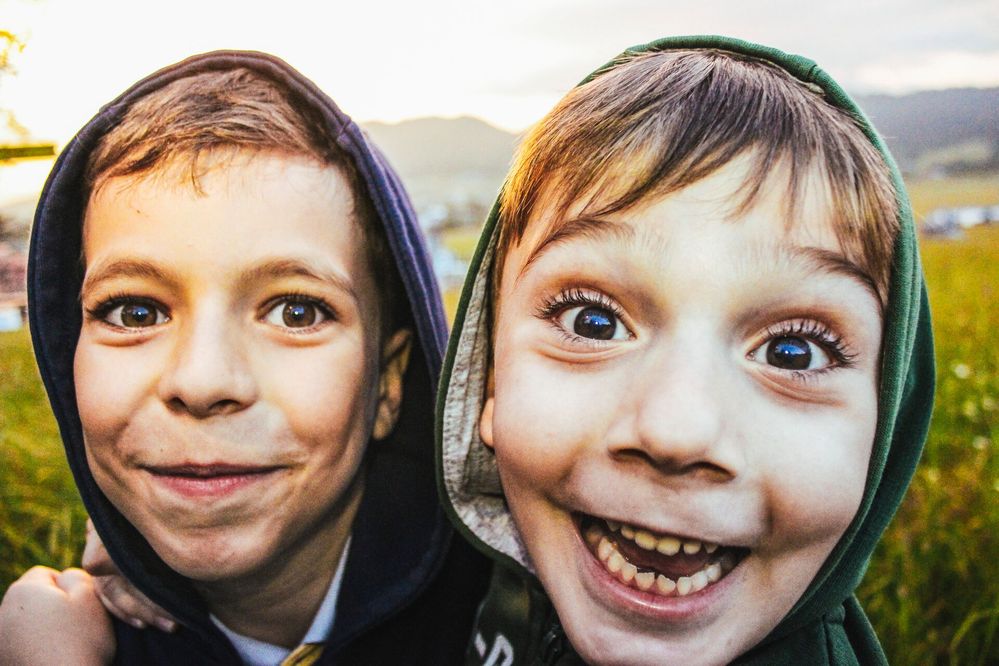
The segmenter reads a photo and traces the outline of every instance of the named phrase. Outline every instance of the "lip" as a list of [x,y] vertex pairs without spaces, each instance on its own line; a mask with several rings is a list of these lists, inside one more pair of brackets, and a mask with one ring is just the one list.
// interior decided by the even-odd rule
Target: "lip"
[[582,584],[594,599],[609,609],[646,618],[656,623],[680,623],[701,621],[718,614],[725,608],[725,598],[742,574],[742,560],[721,579],[701,590],[684,596],[664,596],[625,585],[611,575],[584,542],[578,519],[574,521],[575,547],[581,567]]
[[186,463],[178,465],[154,466],[144,466],[143,468],[156,484],[186,498],[221,498],[249,488],[265,481],[283,468],[276,466],[235,465],[227,463],[197,464]]

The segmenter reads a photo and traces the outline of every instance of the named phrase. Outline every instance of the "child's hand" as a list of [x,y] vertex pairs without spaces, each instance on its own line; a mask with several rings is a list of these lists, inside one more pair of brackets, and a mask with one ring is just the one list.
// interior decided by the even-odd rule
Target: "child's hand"
[[87,537],[81,565],[93,576],[95,591],[106,609],[117,618],[137,628],[142,628],[151,625],[167,632],[173,632],[178,625],[173,617],[146,597],[127,580],[121,574],[110,558],[102,542],[93,527],[92,523],[88,518],[87,525]]
[[62,572],[36,565],[9,587],[0,606],[0,663],[13,666],[49,663],[91,665],[111,663],[115,653],[116,645],[111,622],[95,593],[92,577],[81,569],[68,569]]

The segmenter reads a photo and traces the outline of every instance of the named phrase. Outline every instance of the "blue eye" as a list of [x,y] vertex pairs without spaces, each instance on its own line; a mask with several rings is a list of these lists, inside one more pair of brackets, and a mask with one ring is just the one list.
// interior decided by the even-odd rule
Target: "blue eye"
[[807,369],[810,364],[812,355],[807,342],[799,338],[789,337],[774,339],[767,347],[767,362],[771,365],[788,369]]
[[764,346],[766,363],[774,367],[785,370],[812,370],[824,368],[830,365],[831,361],[827,353],[817,344],[804,338],[795,336],[781,336],[769,340]]
[[570,330],[576,335],[584,338],[603,341],[626,339],[630,336],[627,328],[621,324],[616,314],[607,308],[596,305],[589,305],[570,308],[561,313],[558,318],[559,323],[566,331]]
[[576,316],[573,323],[573,329],[576,334],[589,338],[603,340],[612,339],[617,325],[616,318],[613,314],[601,308],[593,307],[588,307],[581,310]]

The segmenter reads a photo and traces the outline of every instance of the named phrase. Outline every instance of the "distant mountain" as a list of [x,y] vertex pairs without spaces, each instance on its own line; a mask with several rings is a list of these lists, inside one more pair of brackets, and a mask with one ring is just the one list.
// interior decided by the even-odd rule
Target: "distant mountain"
[[471,170],[476,171],[502,174],[506,171],[517,142],[517,135],[497,128],[479,119],[465,116],[451,119],[430,117],[408,120],[395,124],[373,122],[362,125],[376,144],[384,151],[395,168],[403,175],[441,175]]
[[999,87],[979,89],[968,88],[918,92],[901,96],[877,95],[858,96],[856,100],[884,137],[904,172],[947,171],[956,172],[988,168],[993,169],[999,168]]
[[[919,174],[999,169],[999,87],[981,89],[969,88],[919,92],[900,96],[882,95],[857,95],[856,100],[884,137],[904,172]],[[461,193],[459,198],[491,200],[509,165],[519,137],[473,117],[444,118],[428,117],[391,124],[376,122],[363,124],[365,129],[403,177],[418,203],[454,199],[452,185]]]

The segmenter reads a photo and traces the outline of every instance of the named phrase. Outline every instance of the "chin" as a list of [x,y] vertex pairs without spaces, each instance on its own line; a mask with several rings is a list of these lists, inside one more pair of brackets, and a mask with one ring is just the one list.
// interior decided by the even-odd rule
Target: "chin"
[[265,564],[267,545],[265,541],[229,531],[216,534],[179,534],[153,537],[148,539],[154,550],[169,567],[182,575],[195,581],[209,583],[251,575]]

